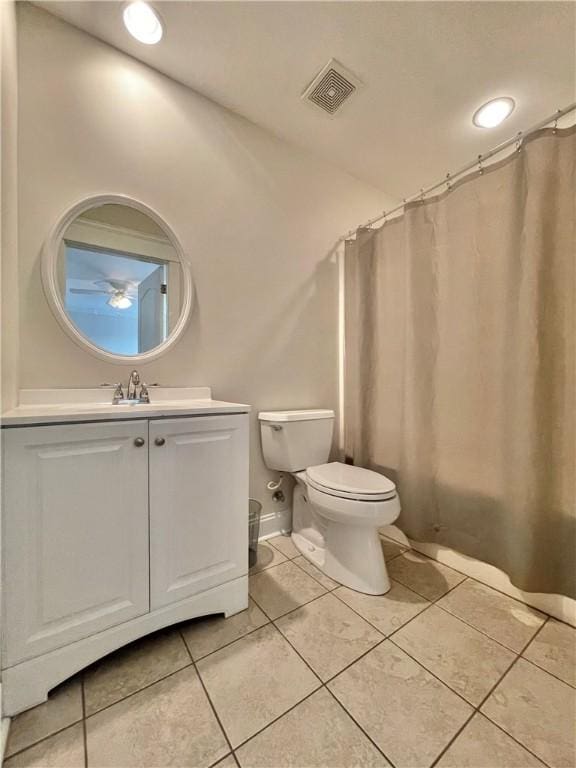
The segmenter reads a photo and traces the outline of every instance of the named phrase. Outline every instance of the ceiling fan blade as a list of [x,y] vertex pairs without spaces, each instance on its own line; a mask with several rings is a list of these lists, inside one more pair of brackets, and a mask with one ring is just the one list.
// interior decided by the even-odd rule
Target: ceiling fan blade
[[110,291],[101,290],[97,289],[88,289],[74,288],[70,288],[70,293],[81,294],[96,294],[111,295]]
[[113,278],[109,278],[100,280],[93,281],[97,284],[104,285],[109,285],[112,290],[125,292],[130,289],[135,287],[135,283],[130,280],[119,279]]

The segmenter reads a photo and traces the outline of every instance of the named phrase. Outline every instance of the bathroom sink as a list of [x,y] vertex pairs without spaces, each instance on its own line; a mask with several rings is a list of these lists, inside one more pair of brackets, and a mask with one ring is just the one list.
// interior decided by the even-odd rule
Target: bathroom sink
[[137,398],[135,399],[131,399],[123,398],[125,399],[118,400],[113,403],[113,405],[128,406],[147,405],[151,405],[150,401]]

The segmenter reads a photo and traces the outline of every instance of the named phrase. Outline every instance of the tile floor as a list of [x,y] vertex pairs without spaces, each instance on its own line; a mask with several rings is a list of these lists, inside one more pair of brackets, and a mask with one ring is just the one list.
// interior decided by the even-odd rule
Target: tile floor
[[104,659],[52,692],[48,702],[13,719],[7,750],[6,768],[33,766],[45,768],[111,767],[254,768],[344,768],[392,766],[399,768],[574,768],[576,764],[576,631],[441,564],[382,539],[393,587],[385,597],[365,596],[338,585],[301,557],[288,538],[278,537],[260,545],[258,565],[251,572],[249,609],[233,617],[196,620],[140,640]]

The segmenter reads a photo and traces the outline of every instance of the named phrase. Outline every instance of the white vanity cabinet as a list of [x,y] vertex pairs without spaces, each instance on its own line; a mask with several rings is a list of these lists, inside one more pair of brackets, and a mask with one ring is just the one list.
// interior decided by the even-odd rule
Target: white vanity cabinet
[[4,662],[10,665],[46,652],[147,612],[149,608],[148,581],[148,460],[147,451],[148,423],[144,421],[38,427],[8,430],[4,435],[4,465],[3,564],[6,577],[4,587]]
[[192,596],[220,583],[236,578],[247,571],[247,491],[240,493],[246,473],[245,423],[236,417],[208,416],[201,418],[150,422],[150,601],[152,610]]
[[9,715],[42,701],[50,688],[89,663],[131,640],[167,625],[196,616],[220,612],[229,615],[247,607],[248,493],[248,415],[227,414],[18,427],[3,430],[3,627],[2,670],[5,713]]

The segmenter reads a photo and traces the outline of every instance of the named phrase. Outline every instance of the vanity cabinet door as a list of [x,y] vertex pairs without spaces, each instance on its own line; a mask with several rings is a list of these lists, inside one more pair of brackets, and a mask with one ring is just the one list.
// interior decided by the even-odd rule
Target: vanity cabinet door
[[4,660],[10,665],[65,645],[147,612],[149,608],[148,581],[148,423],[133,421],[22,428],[3,430],[4,459],[3,550],[4,587]]
[[184,599],[247,573],[248,543],[248,415],[221,415],[150,422],[150,508],[151,606],[152,610]]

